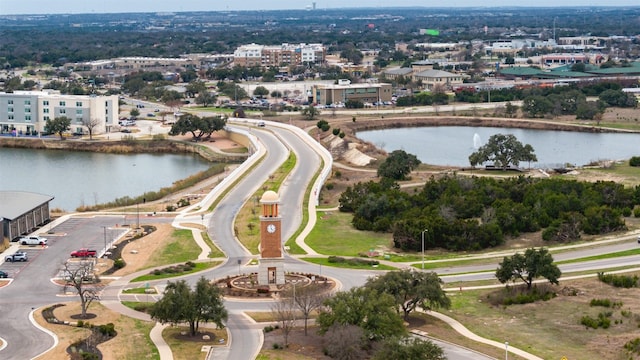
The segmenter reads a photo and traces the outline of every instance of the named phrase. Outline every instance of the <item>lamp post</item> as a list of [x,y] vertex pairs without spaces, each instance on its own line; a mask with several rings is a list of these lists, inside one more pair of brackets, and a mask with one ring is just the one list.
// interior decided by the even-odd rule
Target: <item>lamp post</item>
[[425,232],[428,232],[428,229],[424,229],[426,230],[423,230],[421,235],[422,243],[422,266],[421,266],[423,271],[424,269],[424,253],[425,249],[424,246],[425,236]]
[[107,258],[106,257],[107,249],[107,232],[106,234],[107,227],[105,226],[103,226],[104,234],[104,252],[103,257]]
[[507,342],[505,342],[505,360],[508,360],[508,347],[509,343]]

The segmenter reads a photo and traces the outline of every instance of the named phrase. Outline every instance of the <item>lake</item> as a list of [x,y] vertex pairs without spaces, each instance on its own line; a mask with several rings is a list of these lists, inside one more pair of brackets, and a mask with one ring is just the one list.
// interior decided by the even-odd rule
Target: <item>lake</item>
[[136,197],[150,191],[157,191],[164,187],[170,186],[175,182],[207,169],[212,164],[197,155],[184,154],[113,154],[48,150],[0,148],[0,157],[2,166],[0,172],[0,191],[25,191],[54,196],[51,207],[72,211],[83,205],[92,205],[109,202],[125,196]]
[[[602,160],[617,160],[628,159],[633,156],[640,156],[640,134],[614,133],[595,133],[488,127],[438,126],[436,127],[412,127],[362,131],[357,133],[358,138],[372,143],[388,152],[395,150],[403,150],[418,157],[421,162],[434,165],[465,167],[470,166],[468,158],[478,147],[485,144],[489,137],[498,133],[515,135],[522,144],[531,144],[539,162],[531,163],[531,167],[540,168],[551,168],[570,164],[579,166]],[[520,166],[525,167],[530,165],[521,163]]]

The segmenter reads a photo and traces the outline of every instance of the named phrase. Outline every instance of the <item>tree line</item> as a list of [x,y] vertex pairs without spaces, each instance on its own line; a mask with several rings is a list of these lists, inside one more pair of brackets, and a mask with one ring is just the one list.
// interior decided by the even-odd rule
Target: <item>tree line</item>
[[386,177],[379,182],[362,182],[348,188],[340,197],[340,211],[353,213],[352,225],[357,229],[392,233],[395,247],[403,250],[420,251],[422,231],[426,229],[425,249],[441,248],[453,251],[471,251],[499,246],[504,243],[506,238],[543,229],[543,238],[548,241],[568,242],[579,239],[582,234],[604,234],[625,229],[624,216],[630,216],[634,206],[640,203],[640,186],[626,188],[621,184],[610,181],[600,181],[592,183],[560,179],[537,179],[522,176],[504,179],[450,175],[440,179],[430,178],[422,188],[414,193],[403,192],[396,182]]

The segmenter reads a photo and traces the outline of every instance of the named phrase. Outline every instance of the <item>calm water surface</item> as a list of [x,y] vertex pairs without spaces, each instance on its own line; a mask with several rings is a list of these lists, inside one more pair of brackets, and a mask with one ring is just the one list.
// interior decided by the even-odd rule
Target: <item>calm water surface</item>
[[23,149],[12,149],[0,148],[0,191],[29,191],[54,196],[50,207],[73,211],[79,206],[108,202],[126,196],[135,197],[150,191],[157,191],[172,184],[176,181],[207,169],[212,164],[195,155],[157,154],[133,154],[127,155],[81,152]]
[[[439,127],[398,128],[357,132],[360,139],[368,141],[389,152],[400,149],[417,156],[420,161],[427,164],[465,167],[470,165],[467,157],[480,146],[484,145],[490,136],[497,134],[513,134],[522,144],[531,144],[538,159],[531,167],[546,168],[567,164],[584,165],[594,161],[627,159],[633,156],[640,156],[640,134],[602,133],[594,133],[486,127],[476,127],[447,126]],[[530,164],[521,163],[520,166],[526,167]]]

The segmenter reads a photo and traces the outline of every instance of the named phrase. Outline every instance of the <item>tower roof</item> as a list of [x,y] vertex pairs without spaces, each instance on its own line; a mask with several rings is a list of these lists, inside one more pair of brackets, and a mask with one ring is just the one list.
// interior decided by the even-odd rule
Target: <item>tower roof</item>
[[279,202],[279,197],[277,193],[273,191],[269,190],[264,193],[260,201],[262,203],[275,203]]

